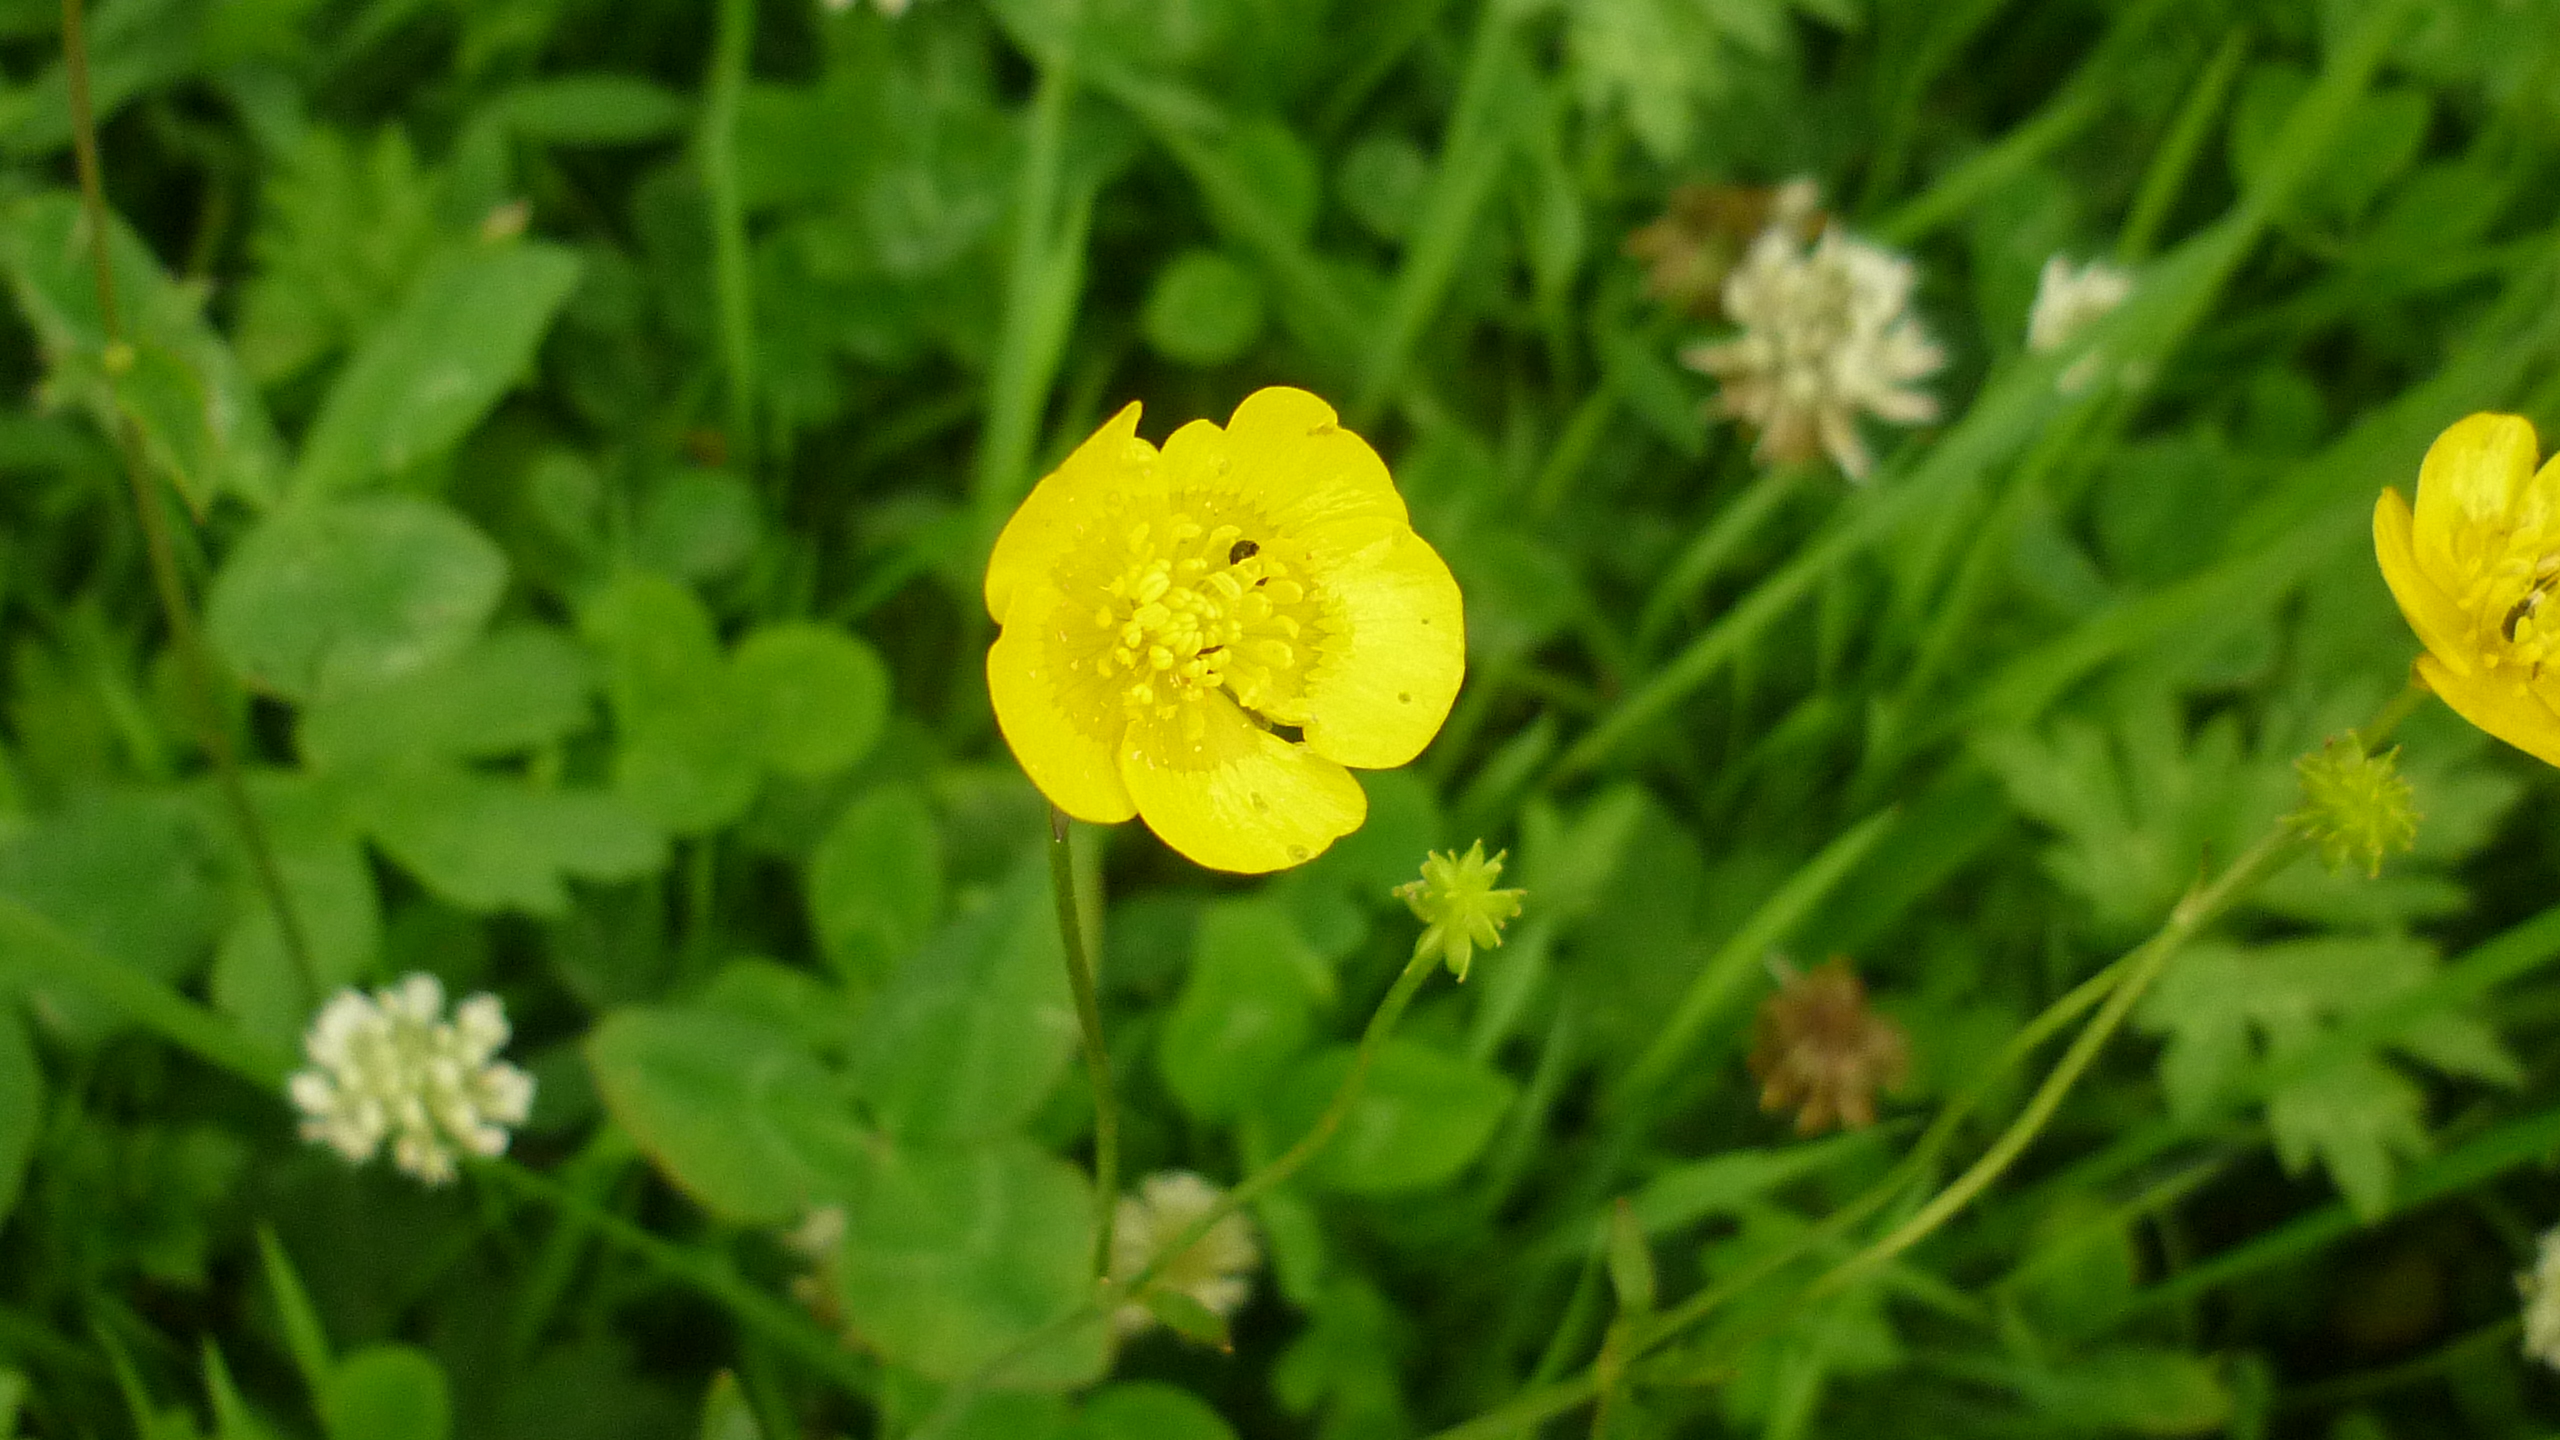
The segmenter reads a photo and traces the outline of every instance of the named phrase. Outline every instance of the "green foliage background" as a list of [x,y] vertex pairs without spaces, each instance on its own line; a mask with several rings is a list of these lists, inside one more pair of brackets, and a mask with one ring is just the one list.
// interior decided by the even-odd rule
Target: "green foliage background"
[[[2520,1355],[2513,1275],[2560,1210],[2555,780],[2430,704],[2399,732],[2425,826],[2377,881],[2292,862],[2177,957],[2020,1165],[1920,1247],[1807,1299],[1855,1239],[1809,1228],[1886,1176],[1940,1102],[1978,1093],[1952,1163],[1978,1155],[2059,1049],[2004,1067],[2003,1048],[2295,804],[2292,758],[2381,708],[2416,650],[2371,564],[2366,516],[2447,422],[2484,407],[2560,420],[2560,8],[2546,0],[918,0],[902,15],[795,0],[104,0],[90,17],[124,346],[109,352],[74,184],[58,11],[0,2],[0,261],[12,299],[0,468],[0,1431],[40,1437],[977,1437],[981,1440],[1395,1440],[1500,1413],[1468,1435],[2529,1437],[2560,1423],[2549,1373]],[[1081,835],[1131,1176],[1178,1166],[1231,1183],[1309,1124],[1414,934],[1389,892],[1433,846],[1507,845],[1529,909],[1468,985],[1427,988],[1325,1158],[1252,1210],[1268,1256],[1229,1353],[1075,1326],[970,1383],[1085,1295],[1091,1119],[1043,864],[1044,810],[995,737],[984,694],[983,547],[1042,467],[1131,397],[1155,437],[1272,382],[1315,388],[1379,446],[1468,596],[1472,674],[1446,731],[1412,769],[1368,776],[1370,823],[1306,868],[1256,883],[1201,874],[1135,827]],[[1891,441],[1873,485],[1759,470],[1674,351],[1714,330],[1654,304],[1620,242],[1686,181],[1763,185],[1807,174],[1846,226],[1916,257],[1945,420]],[[300,1142],[279,1085],[325,993],[421,971],[503,996],[540,1096],[508,1160],[434,1192]],[[1839,954],[1911,1033],[1917,1073],[1872,1131],[1803,1140],[1760,1111],[1742,1060],[1771,957]],[[296,935],[280,927],[216,782],[110,435],[124,423],[161,495]],[[2069,394],[2022,339],[2038,268],[2056,251],[2136,266],[2135,298],[2099,330],[2103,383]],[[1727,1303],[1632,1365],[1624,1326],[1705,1292]],[[1537,1428],[1523,1408],[1599,1373],[1612,1397]],[[843,1242],[815,1265],[787,1239],[817,1207],[845,1215]]]

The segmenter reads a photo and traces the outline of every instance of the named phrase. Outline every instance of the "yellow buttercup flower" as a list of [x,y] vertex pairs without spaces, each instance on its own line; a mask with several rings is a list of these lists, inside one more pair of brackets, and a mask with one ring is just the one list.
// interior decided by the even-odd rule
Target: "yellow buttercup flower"
[[2560,587],[2560,458],[2536,471],[2537,439],[2530,422],[2514,415],[2476,414],[2442,432],[2422,461],[2414,512],[2395,489],[2384,489],[2373,516],[2376,551],[2384,578],[2428,653],[2416,661],[2418,676],[2473,725],[2552,764],[2560,765],[2560,604],[2552,593]]
[[1388,768],[1409,762],[1441,727],[1464,673],[1461,595],[1444,562],[1413,530],[1384,463],[1316,396],[1272,387],[1245,398],[1224,429],[1206,420],[1182,426],[1158,449],[1135,436],[1140,406],[1127,405],[1037,486],[999,536],[986,571],[986,601],[1001,630],[988,655],[988,680],[999,727],[1026,773],[1060,810],[1093,823],[1141,817],[1172,847],[1206,867],[1257,874],[1305,862],[1364,821],[1366,797],[1345,767]]

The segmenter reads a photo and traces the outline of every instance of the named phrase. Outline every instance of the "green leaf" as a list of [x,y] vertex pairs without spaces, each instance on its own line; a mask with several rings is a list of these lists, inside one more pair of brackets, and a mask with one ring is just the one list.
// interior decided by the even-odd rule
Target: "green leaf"
[[[2438,969],[2432,949],[2407,937],[2325,937],[2259,946],[2198,945],[2176,958],[2134,1015],[2140,1027],[2168,1036],[2158,1069],[2174,1115],[2200,1118],[2255,1066],[2299,1052],[2345,1019],[2390,1010],[2396,1000],[2423,985]],[[2424,1097],[2415,1084],[2379,1056],[2367,1051],[2293,1079],[2272,1095],[2266,1111],[2280,1157],[2296,1172],[2316,1158],[2323,1163],[2357,1214],[2371,1219],[2389,1208],[2395,1159],[2425,1154]],[[2457,1014],[2411,1026],[2398,1048],[2471,1078],[2509,1081],[2523,1073],[2493,1031]]]
[[810,855],[805,889],[810,924],[822,953],[842,977],[866,988],[884,978],[924,940],[942,911],[944,883],[942,839],[933,811],[921,793],[911,786],[891,786],[867,794],[846,807]]
[[1078,1037],[1045,869],[1028,863],[989,901],[959,918],[897,968],[866,1013],[853,1067],[862,1094],[880,1125],[902,1141],[948,1141],[998,1136],[1036,1111],[1069,1061]]
[[700,1440],[764,1440],[762,1429],[734,1374],[726,1369],[716,1374],[705,1398],[700,1429]]
[[1151,1287],[1138,1300],[1149,1314],[1171,1331],[1192,1343],[1230,1354],[1234,1348],[1227,1318],[1211,1309],[1186,1291]]
[[690,1009],[625,1009],[610,1014],[589,1036],[583,1047],[606,1110],[671,1181],[712,1214],[736,1224],[778,1224],[797,1219],[812,1206],[834,1197],[869,1141],[855,1121],[846,1085],[785,1030],[732,1013]]
[[[274,1440],[273,1432],[260,1422],[239,1389],[218,1347],[208,1337],[203,1346],[203,1366],[205,1386],[215,1418],[215,1440]],[[0,1416],[0,1438],[13,1433],[5,1416]]]
[[1379,238],[1392,241],[1403,237],[1419,212],[1432,177],[1431,161],[1410,139],[1390,132],[1365,136],[1345,154],[1335,173],[1335,195],[1352,216]]
[[393,125],[360,143],[325,125],[309,125],[268,171],[260,196],[262,213],[252,248],[257,263],[241,287],[236,341],[246,368],[264,384],[283,383],[371,332],[397,305],[438,242],[438,186],[420,165],[406,133]]
[[2193,880],[2200,853],[2236,854],[2298,800],[2299,782],[2287,755],[2245,751],[2237,718],[2226,712],[2189,732],[2176,697],[2163,688],[2146,689],[2112,707],[2107,723],[2057,720],[2042,737],[2013,732],[1979,736],[1975,752],[2001,780],[2018,808],[2060,834],[2043,862],[2051,875],[2089,902],[2111,936],[2146,932]]
[[286,948],[271,904],[262,886],[240,885],[236,914],[218,949],[210,987],[215,1004],[261,1038],[290,1047],[329,992],[355,983],[373,967],[381,942],[381,913],[372,868],[354,834],[339,827],[335,814],[315,815],[312,797],[279,797],[279,786],[267,786],[259,809],[267,818],[273,857],[313,972],[306,977]]
[[514,86],[496,101],[498,113],[513,132],[533,142],[567,146],[629,145],[674,134],[688,123],[691,108],[682,96],[639,77],[609,73],[556,74]]
[[760,783],[762,756],[708,612],[691,590],[676,582],[644,571],[628,571],[591,599],[581,614],[581,628],[606,656],[609,696],[621,735],[614,759],[615,791],[674,834],[696,834],[722,826],[746,811]]
[[[2338,137],[2327,149],[2295,199],[2297,207],[2319,222],[2338,224],[2355,221],[2389,185],[2408,169],[2423,147],[2431,119],[2431,101],[2424,90],[2380,86],[2358,97],[2343,119]],[[2251,68],[2229,129],[2232,170],[2246,183],[2260,183],[2274,156],[2276,141],[2285,121],[2311,88],[2312,76],[2297,65],[2271,61]]]
[[1224,157],[1231,168],[1255,187],[1272,215],[1293,236],[1303,241],[1313,228],[1322,197],[1321,172],[1314,155],[1292,129],[1277,119],[1255,118],[1234,123],[1224,141]]
[[[1426,1188],[1451,1178],[1481,1150],[1514,1097],[1516,1086],[1496,1071],[1409,1039],[1397,1038],[1380,1045],[1362,1091],[1331,1141],[1308,1170],[1309,1178],[1324,1187],[1357,1194],[1383,1194]],[[1339,1045],[1294,1066],[1269,1102],[1274,1141],[1292,1143],[1309,1130],[1349,1073],[1354,1049]]]
[[2037,1376],[2021,1388],[2048,1416],[2077,1430],[2119,1430],[2147,1436],[2183,1436],[2221,1430],[2232,1413],[2232,1398],[2219,1363],[2204,1357],[2158,1347],[2130,1345],[2100,1350],[2059,1371]]
[[563,881],[570,876],[599,881],[629,880],[653,872],[666,864],[666,838],[648,819],[613,793],[579,789],[538,789],[452,767],[428,765],[381,772],[350,800],[374,841],[432,890],[455,905],[474,911],[515,910],[544,915],[565,914],[570,901]]
[[1362,1275],[1346,1274],[1335,1277],[1309,1309],[1309,1322],[1282,1353],[1272,1369],[1272,1394],[1288,1412],[1302,1416],[1323,1408],[1327,1432],[1402,1436],[1417,1428],[1407,1420],[1400,1367],[1407,1324],[1390,1300]]
[[764,626],[743,639],[732,660],[732,680],[740,707],[761,744],[766,765],[776,773],[795,779],[819,779],[841,772],[870,752],[885,725],[891,696],[887,668],[868,644],[821,624],[794,622]]
[[2289,1172],[2300,1173],[2316,1159],[2322,1163],[2356,1215],[2370,1222],[2390,1211],[2398,1161],[2423,1158],[2431,1149],[2424,1121],[2425,1099],[2417,1086],[2395,1068],[2361,1056],[2324,1069],[2317,1080],[2285,1086],[2270,1098],[2266,1113],[2279,1156]]
[[[850,1328],[886,1358],[937,1380],[960,1380],[1081,1304],[1089,1291],[1092,1191],[1080,1172],[1024,1142],[1004,1140],[969,1149],[912,1151],[886,1146],[866,1151],[847,1202],[846,1238],[838,1258],[839,1291]],[[1020,1388],[1059,1388],[1088,1383],[1101,1374],[1109,1354],[1108,1324],[1098,1317],[1017,1358],[1005,1371],[1004,1384]]]
[[541,625],[504,629],[437,663],[370,687],[339,687],[322,694],[300,713],[297,742],[304,761],[315,769],[345,769],[401,758],[441,756],[474,758],[507,754],[560,740],[585,728],[593,719],[594,666],[587,651],[562,632]]
[[[0,1222],[4,1222],[16,1204],[45,1115],[45,1088],[31,1040],[16,1002],[0,1002]],[[7,1426],[0,1423],[0,1436],[10,1433]]]
[[376,1345],[353,1353],[335,1366],[318,1406],[329,1440],[444,1440],[450,1433],[450,1400],[444,1372],[427,1353],[406,1345]]
[[217,650],[245,681],[291,699],[307,700],[336,688],[363,689],[387,683],[451,659],[471,644],[497,605],[507,577],[507,560],[492,542],[460,517],[435,504],[407,497],[376,497],[289,507],[270,515],[237,546],[212,585],[206,628]]
[[1189,1114],[1201,1121],[1226,1120],[1252,1107],[1304,1048],[1312,1035],[1314,1006],[1332,994],[1332,974],[1299,933],[1287,912],[1268,900],[1218,902],[1202,910],[1189,977],[1158,1039],[1157,1064],[1169,1090]]
[[316,1404],[324,1392],[335,1369],[325,1331],[301,1277],[270,1226],[261,1221],[257,1233],[263,1274],[283,1332],[286,1348]]
[[206,958],[222,916],[227,874],[225,838],[200,806],[179,793],[114,791],[87,795],[0,840],[0,889],[21,899],[103,954],[161,981],[181,982]]
[[450,254],[423,273],[395,312],[361,344],[328,393],[306,439],[293,485],[303,495],[350,488],[430,459],[462,439],[528,368],[538,343],[578,279],[579,261],[561,247],[531,242]]
[[[1058,1394],[995,1390],[984,1390],[964,1398],[954,1421],[940,1433],[948,1440],[1068,1440],[1071,1415],[1067,1400]],[[891,1372],[920,1391],[927,1391],[930,1384],[904,1372]]]
[[662,477],[651,487],[641,505],[630,540],[630,554],[640,566],[689,580],[706,580],[729,574],[748,561],[762,537],[764,524],[753,489],[744,479],[725,471],[685,468]]
[[825,1057],[849,1053],[855,1040],[856,1005],[817,974],[752,955],[727,962],[698,993],[693,1007],[738,1016],[788,1034],[813,1053]]
[[1698,4],[1691,0],[1585,0],[1569,7],[1567,45],[1572,76],[1585,108],[1596,115],[1622,116],[1655,161],[1668,163],[1687,150],[1698,106],[1727,94],[1750,58],[1770,55],[1784,46],[1789,0],[1732,0],[1719,4]]
[[201,314],[202,290],[171,281],[146,246],[119,220],[112,220],[109,247],[123,338],[131,350],[131,366],[112,377],[104,366],[106,339],[78,198],[65,192],[47,192],[24,198],[0,213],[0,266],[5,266],[16,299],[44,351],[55,387],[111,432],[119,408],[135,422],[147,463],[200,513],[224,493],[261,507],[275,499],[283,449],[255,387],[229,348]]
[[1194,250],[1179,254],[1158,273],[1142,310],[1142,330],[1150,346],[1169,359],[1200,367],[1220,366],[1240,357],[1260,335],[1265,320],[1261,287],[1248,270],[1216,251]]
[[1159,1381],[1118,1382],[1098,1389],[1086,1399],[1070,1433],[1072,1440],[1235,1440],[1235,1431],[1215,1410],[1193,1393]]

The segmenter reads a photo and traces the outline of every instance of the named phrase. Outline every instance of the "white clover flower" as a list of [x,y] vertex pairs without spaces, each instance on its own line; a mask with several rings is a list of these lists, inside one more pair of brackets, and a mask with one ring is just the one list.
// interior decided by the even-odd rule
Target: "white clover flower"
[[2560,1369],[2560,1226],[2542,1235],[2532,1269],[2516,1276],[2516,1284],[2523,1303],[2523,1354]]
[[[2090,325],[2121,305],[2132,294],[2132,275],[2106,261],[2094,259],[2075,270],[2065,257],[2057,253],[2044,264],[2029,319],[2027,342],[2030,352],[2041,354],[2060,350]],[[2084,391],[2096,375],[2098,357],[2092,353],[2073,362],[2056,383],[2066,395]]]
[[[1114,1281],[1125,1286],[1171,1242],[1220,1202],[1223,1192],[1194,1172],[1167,1170],[1142,1179],[1136,1193],[1120,1198],[1115,1213],[1110,1273]],[[1250,1223],[1240,1211],[1221,1218],[1191,1247],[1174,1258],[1149,1286],[1182,1293],[1221,1318],[1231,1317],[1251,1294],[1249,1275],[1260,1263],[1260,1249]],[[1144,1304],[1131,1302],[1115,1311],[1113,1325],[1123,1335],[1135,1334],[1157,1323]]]
[[444,990],[435,977],[421,973],[368,996],[342,989],[322,1010],[304,1039],[311,1066],[290,1077],[289,1096],[303,1115],[303,1138],[328,1145],[354,1164],[367,1162],[388,1138],[395,1166],[432,1186],[446,1183],[456,1175],[457,1150],[490,1158],[505,1152],[509,1128],[525,1121],[535,1089],[531,1077],[515,1066],[492,1059],[511,1034],[498,998],[483,993],[464,1000],[446,1022]]
[[1733,339],[1686,348],[1682,362],[1720,380],[1715,413],[1747,422],[1759,430],[1758,454],[1766,461],[1798,464],[1826,451],[1852,480],[1864,480],[1873,464],[1855,424],[1861,410],[1899,424],[1924,423],[1939,414],[1935,398],[1910,386],[1941,368],[1946,356],[1906,311],[1915,276],[1910,261],[1827,226],[1809,250],[1784,218],[1763,230],[1723,286],[1723,309],[1744,331]]
[[2050,256],[2041,272],[2029,320],[2027,344],[2033,353],[2048,353],[2060,349],[2084,329],[2122,304],[2132,292],[2132,276],[2104,259],[2094,259],[2075,269],[2063,255]]

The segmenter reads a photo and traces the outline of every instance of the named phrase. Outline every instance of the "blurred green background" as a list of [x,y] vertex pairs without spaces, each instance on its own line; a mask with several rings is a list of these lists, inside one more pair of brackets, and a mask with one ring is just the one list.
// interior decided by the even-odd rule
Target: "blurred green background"
[[[2396,735],[2424,825],[2376,880],[2298,858],[2176,958],[2018,1166],[1927,1242],[1816,1296],[1803,1287],[1861,1239],[1811,1228],[1889,1174],[1941,1100],[1978,1091],[1937,1180],[1982,1152],[2060,1049],[1994,1057],[2298,802],[2293,761],[2388,702],[2417,648],[2372,565],[2367,517],[2448,422],[2486,408],[2560,423],[2560,5],[2544,0],[943,0],[103,0],[87,17],[120,325],[108,343],[76,183],[60,10],[0,2],[0,373],[0,1409],[26,1437],[1398,1440],[1514,1406],[1468,1435],[2535,1437],[2560,1426],[2550,1370],[2522,1352],[2515,1275],[2560,1211],[2560,839],[2550,772],[2427,704]],[[1325,1157],[1250,1210],[1263,1259],[1224,1354],[1156,1328],[1113,1345],[1090,1325],[974,1387],[973,1378],[1084,1297],[1091,1123],[1046,880],[1044,809],[995,734],[983,682],[985,545],[1044,468],[1131,398],[1153,439],[1271,383],[1312,388],[1376,445],[1467,597],[1471,675],[1441,738],[1408,770],[1367,774],[1369,823],[1309,866],[1249,883],[1191,868],[1135,825],[1080,834],[1130,1178],[1181,1168],[1229,1185],[1306,1128],[1417,928],[1390,894],[1434,847],[1505,846],[1529,902],[1506,947],[1426,989]],[[1762,465],[1679,350],[1731,334],[1714,289],[1775,185],[1807,176],[1844,231],[1912,257],[1917,321],[1947,352],[1932,425],[1866,428],[1876,474]],[[538,1097],[506,1160],[438,1189],[302,1142],[280,1084],[326,994],[419,972],[503,999]],[[1777,974],[1840,955],[1909,1040],[1910,1077],[1873,1127],[1808,1138],[1762,1109],[1745,1053]],[[2094,378],[2024,343],[2039,273],[2054,254],[2127,266],[2133,297],[2093,332]],[[118,433],[167,523],[185,625],[164,610]],[[1716,1312],[1631,1362],[1625,1324],[1707,1292]],[[295,924],[280,928],[216,755],[230,752]],[[188,634],[201,631],[212,728],[191,700]]]

